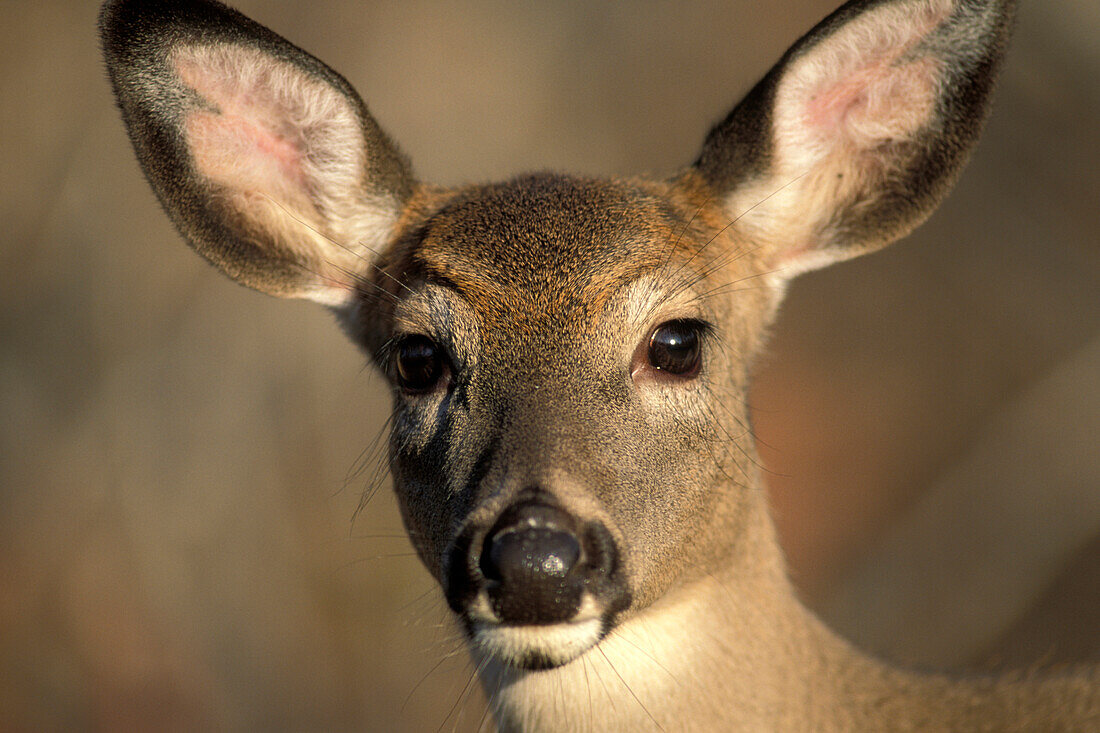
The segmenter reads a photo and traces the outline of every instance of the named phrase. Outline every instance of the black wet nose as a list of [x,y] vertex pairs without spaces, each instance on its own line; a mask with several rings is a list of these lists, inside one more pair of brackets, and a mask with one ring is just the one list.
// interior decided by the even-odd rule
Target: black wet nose
[[578,610],[583,581],[575,571],[585,556],[571,517],[563,511],[543,503],[521,503],[506,511],[486,536],[480,560],[480,569],[487,582],[488,595],[495,611],[504,623],[527,624],[547,624],[567,621]]

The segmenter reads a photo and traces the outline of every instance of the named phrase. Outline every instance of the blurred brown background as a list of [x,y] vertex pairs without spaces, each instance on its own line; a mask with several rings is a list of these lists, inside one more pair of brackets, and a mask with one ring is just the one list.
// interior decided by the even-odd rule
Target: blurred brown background
[[[96,44],[94,2],[7,1],[0,36],[0,616],[0,729],[475,730],[485,709],[434,585],[409,552],[386,483],[352,522],[356,507],[381,471],[372,448],[389,409],[378,381],[320,308],[255,295],[219,276],[182,245],[141,177],[109,95]],[[796,578],[807,599],[847,635],[888,656],[917,663],[984,667],[1097,659],[1100,646],[1100,183],[1100,5],[1074,0],[1027,1],[986,137],[952,198],[920,232],[886,252],[806,277],[794,286],[753,399],[778,518]],[[834,6],[829,0],[699,3],[285,2],[246,0],[238,6],[346,74],[427,179],[449,184],[547,167],[597,174],[669,173],[692,158],[705,132],[796,37]]]

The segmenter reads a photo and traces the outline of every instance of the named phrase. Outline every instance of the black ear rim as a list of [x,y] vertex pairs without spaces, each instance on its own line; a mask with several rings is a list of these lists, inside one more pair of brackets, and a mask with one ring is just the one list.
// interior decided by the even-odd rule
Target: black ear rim
[[[896,182],[891,189],[882,192],[882,204],[871,221],[854,221],[846,228],[853,239],[872,231],[889,231],[892,237],[901,236],[916,225],[945,195],[954,183],[973,150],[990,111],[990,103],[1015,21],[1017,0],[960,0],[960,6],[998,6],[999,12],[983,54],[974,60],[967,74],[955,74],[939,101],[938,112],[943,125],[922,155],[915,157],[909,170],[921,173]],[[740,185],[767,175],[773,159],[772,114],[779,85],[787,67],[859,14],[899,0],[850,0],[816,25],[793,44],[745,97],[707,133],[701,152],[690,167],[720,196],[734,190]]]
[[408,160],[372,118],[360,96],[346,79],[312,55],[238,11],[213,0],[109,0],[102,6],[99,18],[100,37],[109,80],[140,165],[168,216],[193,249],[231,278],[250,287],[274,295],[300,297],[309,291],[320,263],[305,263],[292,253],[275,251],[251,241],[227,221],[228,214],[197,181],[188,151],[175,120],[180,100],[168,100],[157,110],[137,102],[139,76],[171,75],[167,62],[170,50],[180,44],[232,44],[253,48],[302,70],[307,75],[332,87],[349,102],[359,118],[364,144],[368,146],[363,177],[366,191],[404,202],[411,197],[416,184]]

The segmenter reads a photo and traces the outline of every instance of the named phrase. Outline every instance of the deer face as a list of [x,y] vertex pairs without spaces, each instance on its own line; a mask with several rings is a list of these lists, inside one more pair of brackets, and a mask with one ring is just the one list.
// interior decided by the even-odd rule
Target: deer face
[[[364,340],[393,384],[394,412],[390,445],[391,468],[407,528],[422,559],[442,585],[448,601],[480,649],[521,667],[564,664],[597,642],[617,622],[660,597],[686,573],[705,572],[705,560],[722,554],[751,472],[749,434],[743,403],[744,361],[733,358],[755,347],[771,293],[760,281],[753,256],[732,253],[728,240],[706,223],[714,215],[666,187],[541,175],[442,196],[403,236],[396,258],[363,287],[364,303],[375,303],[383,290],[391,297],[383,316],[364,306]],[[744,314],[731,322],[724,290],[735,288],[742,283]]]

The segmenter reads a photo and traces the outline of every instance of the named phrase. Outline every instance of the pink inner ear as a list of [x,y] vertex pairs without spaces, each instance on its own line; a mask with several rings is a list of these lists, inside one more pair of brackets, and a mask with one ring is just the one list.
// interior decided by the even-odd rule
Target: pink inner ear
[[869,147],[881,141],[908,137],[929,123],[934,113],[937,80],[941,64],[929,57],[895,67],[896,56],[891,56],[844,78],[834,85],[820,89],[807,100],[803,114],[803,122],[823,135],[840,137],[861,147]]
[[260,122],[241,115],[198,111],[187,116],[184,125],[185,133],[198,171],[215,182],[231,188],[247,190],[259,190],[271,195],[303,187],[305,178],[301,163],[301,151],[294,143],[264,127]]
[[809,145],[814,157],[840,152],[872,151],[882,143],[910,138],[933,120],[943,65],[931,52],[920,54],[920,44],[949,18],[954,6],[947,0],[928,0],[919,3],[884,5],[857,18],[792,65],[785,80],[780,105],[787,119],[778,123],[791,145]]
[[293,131],[287,113],[264,87],[251,88],[242,79],[251,79],[254,84],[269,81],[269,76],[264,69],[255,67],[246,71],[224,67],[224,57],[198,58],[194,55],[181,53],[175,57],[175,67],[182,81],[210,103],[217,110],[197,109],[189,113],[183,121],[183,128],[197,171],[219,185],[241,192],[261,192],[283,202],[293,201],[305,194],[307,185],[301,143],[286,132]]
[[831,88],[817,94],[810,99],[805,112],[805,121],[810,125],[821,128],[832,128],[841,125],[850,111],[856,111],[861,107],[866,107],[866,86],[873,72],[865,71]]

